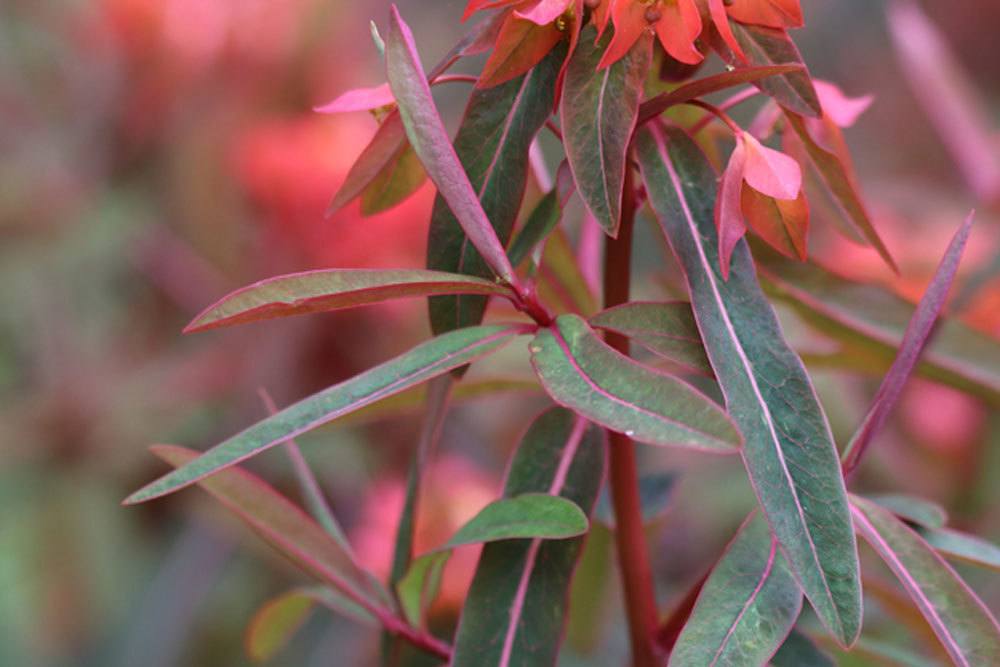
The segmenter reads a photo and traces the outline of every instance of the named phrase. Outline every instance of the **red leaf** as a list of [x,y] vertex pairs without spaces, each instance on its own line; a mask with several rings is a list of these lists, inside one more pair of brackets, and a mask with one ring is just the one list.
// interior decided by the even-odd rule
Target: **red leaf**
[[326,104],[314,107],[315,112],[330,114],[372,110],[395,103],[395,99],[387,83],[374,87],[353,89],[342,94],[332,101]]
[[738,58],[745,62],[749,62],[747,57],[735,36],[729,23],[729,18],[726,9],[725,0],[708,0],[708,7],[713,23],[724,41]]
[[746,152],[743,142],[738,141],[722,177],[715,207],[715,221],[719,236],[720,267],[723,278],[728,281],[730,262],[733,250],[738,242],[745,235],[746,229],[741,208],[740,195],[742,189],[746,162]]
[[563,34],[554,23],[539,25],[527,19],[520,18],[512,12],[503,22],[493,52],[485,65],[477,84],[478,88],[490,88],[510,80],[525,73],[541,61],[561,39]]
[[751,134],[744,132],[741,136],[741,141],[746,147],[746,159],[744,178],[749,185],[761,193],[777,199],[792,200],[797,199],[801,191],[802,179],[801,169],[795,160],[782,152],[764,146]]
[[795,28],[804,26],[803,16],[799,0],[733,0],[729,7],[729,14],[738,22],[760,25],[773,28]]
[[779,200],[761,194],[752,188],[744,187],[742,191],[741,206],[746,223],[771,246],[786,256],[803,260],[807,259],[807,238],[809,223],[809,206],[803,191],[796,200]]

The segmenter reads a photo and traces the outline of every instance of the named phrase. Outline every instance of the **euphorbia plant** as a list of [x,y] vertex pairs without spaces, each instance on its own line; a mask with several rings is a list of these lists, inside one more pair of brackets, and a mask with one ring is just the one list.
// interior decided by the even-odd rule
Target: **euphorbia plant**
[[[428,296],[434,338],[381,365],[287,407],[202,454],[163,445],[155,452],[177,469],[130,496],[131,503],[149,500],[197,483],[206,488],[324,585],[277,599],[254,623],[279,627],[317,601],[378,622],[384,627],[383,663],[404,664],[407,645],[455,665],[554,665],[563,633],[570,584],[604,483],[608,485],[633,665],[807,664],[825,659],[804,633],[793,631],[806,599],[828,638],[847,649],[862,633],[862,577],[855,534],[869,543],[896,575],[956,665],[985,665],[1000,657],[1000,625],[941,554],[997,565],[994,549],[973,537],[942,528],[939,510],[919,499],[850,496],[845,487],[913,373],[945,302],[972,220],[962,225],[916,310],[880,295],[911,318],[868,326],[871,304],[845,298],[852,288],[806,261],[809,208],[805,184],[823,189],[842,214],[838,228],[868,242],[894,267],[866,212],[841,132],[868,104],[811,78],[786,30],[803,25],[799,0],[471,0],[465,18],[491,11],[428,75],[422,68],[413,34],[394,8],[384,42],[373,33],[386,64],[388,85],[349,92],[320,109],[332,113],[371,109],[382,123],[335,198],[336,207],[360,197],[365,211],[382,211],[407,198],[428,175],[439,190],[428,232],[427,268],[319,270],[264,280],[225,297],[193,320],[190,331],[369,304],[405,296]],[[413,526],[423,475],[453,394],[471,363],[525,337],[534,374],[555,405],[525,425],[500,497],[433,553],[413,554]],[[378,580],[359,563],[291,437],[426,382],[424,426],[413,459],[389,582]],[[741,457],[758,500],[712,570],[665,616],[653,585],[635,443]],[[767,294],[790,304],[810,321],[860,346],[894,346],[896,356],[860,428],[840,454],[804,363],[785,339]],[[677,264],[685,300],[631,301],[632,229],[644,210],[651,214]],[[486,544],[452,637],[428,631],[425,612],[450,549],[473,542]],[[491,50],[455,138],[450,139],[434,105],[432,85],[470,78],[446,73],[457,59]],[[312,518],[237,463],[284,442],[293,457]],[[976,368],[976,351],[954,349],[927,363],[936,378],[996,400],[997,378]],[[603,266],[568,260],[566,227],[583,239],[605,234]],[[556,136],[564,154],[553,178],[536,143],[543,130]],[[765,99],[752,123],[742,128],[726,111],[758,95]],[[603,310],[589,307],[585,275],[603,276]],[[713,50],[729,65],[724,72],[698,78],[698,68]],[[563,219],[574,193],[583,204],[583,221]],[[548,191],[529,208],[523,204],[531,180]],[[717,106],[702,98],[733,87],[741,89]],[[633,359],[631,342],[652,354]],[[675,114],[682,104],[697,115]]]

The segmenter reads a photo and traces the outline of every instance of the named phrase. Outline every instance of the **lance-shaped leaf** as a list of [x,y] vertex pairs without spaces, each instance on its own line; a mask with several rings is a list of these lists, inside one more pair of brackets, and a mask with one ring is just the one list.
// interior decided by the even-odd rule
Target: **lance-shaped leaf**
[[[509,241],[520,207],[527,181],[530,143],[551,114],[554,102],[554,88],[564,49],[559,47],[527,74],[492,88],[474,90],[454,142],[455,151],[501,242],[505,244]],[[445,198],[439,196],[435,199],[428,235],[427,268],[489,278],[490,269],[463,230]],[[431,324],[435,334],[477,324],[482,320],[487,300],[482,296],[433,297],[430,301]]]
[[[755,246],[754,253],[762,272],[764,286],[769,295],[786,303],[805,321],[821,333],[842,342],[850,349],[863,349],[871,357],[859,371],[884,373],[889,367],[916,309],[912,304],[882,288],[847,280],[816,265],[789,261],[764,248]],[[995,339],[971,329],[956,320],[946,319],[939,322],[933,341],[925,351],[916,371],[921,375],[976,395],[1000,407],[1000,344]]]
[[[583,537],[561,540],[507,540],[487,544],[484,548],[457,628],[452,667],[509,667],[513,665],[554,665],[562,637],[571,579],[583,544]],[[505,485],[504,497],[513,498],[528,493],[543,493],[566,498],[590,515],[603,480],[604,458],[603,432],[567,410],[554,407],[544,413],[532,424],[515,453]]]
[[451,555],[451,550],[433,552],[416,559],[410,564],[408,569],[395,586],[402,611],[408,622],[415,627],[422,628],[426,626],[426,613],[432,604],[439,591],[444,569]]
[[625,57],[602,69],[596,68],[612,36],[609,31],[595,44],[596,32],[594,26],[587,26],[567,68],[561,105],[561,126],[566,154],[580,195],[588,209],[609,235],[617,237],[625,178],[627,150],[636,121],[646,75],[650,65],[652,52],[652,35],[646,35],[635,44]]
[[558,169],[555,186],[538,203],[529,215],[522,228],[514,238],[508,250],[508,255],[513,266],[517,267],[526,259],[535,247],[546,239],[560,221],[565,206],[574,191],[573,180],[567,163],[563,162]]
[[1000,571],[1000,547],[983,539],[959,531],[938,527],[926,527],[920,526],[915,529],[936,551],[950,558]]
[[862,498],[852,497],[853,513],[858,531],[892,570],[931,626],[955,664],[965,667],[992,664],[1000,654],[1000,626],[989,610],[951,567],[916,532],[883,508]]
[[798,580],[821,620],[842,644],[851,645],[859,633],[861,621],[861,593],[857,552],[843,480],[829,425],[803,364],[785,340],[773,310],[758,285],[752,259],[744,240],[735,246],[729,280],[724,281],[717,263],[718,243],[713,218],[716,176],[699,148],[681,131],[671,131],[666,136],[645,127],[637,136],[637,153],[651,204],[686,277],[696,321],[730,413],[744,435],[743,458],[760,503]]
[[763,665],[777,652],[794,625],[802,608],[802,594],[762,516],[755,512],[742,526],[704,585],[694,609],[670,654],[669,667],[701,667]]
[[341,383],[328,388],[296,403],[221,443],[173,472],[147,485],[127,498],[125,504],[139,503],[176,491],[216,472],[253,456],[288,439],[369,404],[445,373],[498,349],[527,329],[524,325],[494,325],[467,328],[437,337],[418,346],[406,353]]
[[566,539],[584,534],[588,528],[587,516],[573,501],[563,497],[541,493],[526,493],[512,497],[506,497],[490,503],[449,539],[444,548],[453,548],[464,545],[521,538]]
[[815,168],[823,184],[834,201],[843,213],[847,221],[879,254],[882,258],[894,271],[898,269],[891,255],[874,226],[860,192],[846,148],[832,153],[815,141],[808,131],[804,118],[786,109],[785,116]]
[[270,600],[260,607],[251,619],[247,627],[244,640],[247,656],[257,662],[265,662],[274,658],[288,643],[305,622],[313,610],[318,605],[325,606],[335,611],[367,624],[373,624],[374,620],[367,612],[332,589],[319,587],[293,589]]
[[[347,553],[312,518],[259,477],[237,467],[228,469],[201,481],[199,485],[236,514],[267,542],[314,577],[333,586],[366,611],[377,615],[382,606],[378,594],[372,587],[371,579],[355,565]],[[152,448],[153,453],[176,468],[181,468],[196,460],[200,453],[181,447],[166,445],[157,445]]]
[[857,431],[846,448],[843,456],[845,473],[856,468],[868,446],[881,430],[888,416],[895,406],[926,345],[945,303],[971,230],[973,216],[970,214],[952,240],[931,282],[916,309],[903,337],[896,359],[882,382],[870,408]]
[[412,33],[394,5],[391,9],[390,29],[386,42],[386,60],[388,81],[397,101],[410,143],[443,197],[447,202],[471,242],[499,277],[510,283],[517,282],[503,247],[462,167],[434,104],[430,89],[417,53]]
[[561,315],[552,328],[541,330],[531,344],[532,364],[545,389],[555,401],[610,429],[621,432],[638,441],[653,445],[678,446],[719,453],[736,453],[741,443],[741,435],[721,407],[686,382],[636,362],[608,346],[583,319],[575,315]]
[[394,298],[451,294],[511,295],[509,289],[497,283],[474,277],[429,270],[403,269],[376,270],[368,269],[324,269],[291,274],[267,279],[240,289],[228,295],[202,312],[186,327],[185,333],[280,317],[309,313],[323,312],[376,303]]
[[711,376],[712,372],[690,304],[686,302],[631,302],[599,312],[589,320],[592,326],[628,337],[655,354],[698,373]]
[[771,659],[770,667],[836,667],[834,660],[820,649],[807,635],[793,628],[792,632],[787,637],[779,650]]
[[889,510],[897,516],[907,521],[929,528],[941,528],[947,523],[947,513],[940,505],[919,497],[902,494],[880,494],[878,495],[867,495],[868,499]]
[[804,71],[804,65],[800,63],[747,67],[740,67],[730,71],[697,79],[654,97],[642,103],[639,111],[637,124],[641,125],[658,116],[671,107],[742,84],[758,82],[767,78]]
[[[799,69],[777,76],[765,78],[752,82],[763,92],[776,100],[783,106],[801,115],[818,118],[822,115],[822,107],[808,71],[796,46],[784,29],[735,23],[731,24],[733,33],[752,65],[760,67],[779,64],[795,64]],[[713,46],[728,63],[739,68],[740,61],[721,40],[716,39]]]

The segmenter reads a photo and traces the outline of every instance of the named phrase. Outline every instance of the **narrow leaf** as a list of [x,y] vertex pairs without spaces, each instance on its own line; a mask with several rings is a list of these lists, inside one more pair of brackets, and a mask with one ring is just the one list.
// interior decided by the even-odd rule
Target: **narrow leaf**
[[703,587],[693,611],[670,654],[669,667],[701,667],[763,665],[777,652],[793,627],[802,608],[802,594],[772,537],[766,521],[758,513],[746,521],[717,564]]
[[357,409],[459,367],[500,348],[515,336],[525,332],[525,326],[495,325],[462,329],[433,339],[394,359],[300,401],[223,442],[171,473],[147,485],[127,498],[125,504],[139,503],[174,492],[229,466],[236,464],[284,441]]
[[436,596],[439,589],[444,568],[451,555],[451,550],[430,553],[414,560],[405,574],[395,586],[402,610],[408,622],[415,627],[424,628],[426,612]]
[[845,487],[829,425],[800,359],[786,343],[772,308],[760,290],[747,244],[741,241],[734,249],[730,278],[724,282],[717,264],[718,243],[713,221],[716,176],[702,153],[684,132],[671,130],[666,137],[645,127],[637,136],[637,153],[651,204],[686,277],[695,317],[728,409],[745,439],[743,458],[760,503],[791,566],[821,620],[841,643],[848,646],[858,637],[861,621],[861,594],[856,542],[852,529]]
[[848,223],[876,250],[889,267],[898,272],[895,262],[874,226],[861,195],[853,173],[853,168],[847,161],[846,151],[842,156],[828,150],[816,142],[809,133],[804,118],[786,109],[785,116],[815,167],[820,179],[835,202],[844,214]]
[[732,87],[748,83],[759,82],[770,77],[780,76],[803,71],[804,65],[800,63],[769,65],[750,67],[739,67],[730,71],[701,78],[677,87],[673,90],[660,94],[642,103],[639,111],[637,124],[642,125],[656,117],[671,107]]
[[246,630],[245,641],[246,653],[250,659],[259,662],[269,661],[283,649],[305,622],[316,603],[312,597],[299,590],[293,590],[269,601],[254,614]]
[[303,587],[294,589],[271,599],[257,610],[247,626],[244,641],[247,654],[254,661],[265,662],[274,658],[288,643],[305,622],[312,611],[318,604],[365,624],[374,624],[374,620],[368,612],[333,589],[321,587]]
[[[760,67],[778,64],[795,64],[799,69],[778,76],[765,78],[753,82],[761,91],[773,98],[781,105],[801,115],[817,118],[822,116],[822,107],[808,71],[796,46],[784,29],[744,24],[733,22],[732,27],[733,33],[752,65]],[[739,70],[739,60],[723,43],[712,44],[723,58]]]
[[518,267],[529,255],[536,246],[545,240],[558,224],[562,216],[565,205],[574,191],[574,187],[567,163],[563,162],[557,173],[556,184],[538,203],[529,215],[522,228],[514,238],[508,250],[508,255],[513,266]]
[[397,101],[410,142],[440,193],[448,203],[471,242],[498,276],[509,283],[516,282],[513,270],[503,248],[452,146],[440,117],[437,112],[426,77],[420,63],[411,31],[393,5],[391,9],[390,30],[386,42],[386,58],[388,81]]
[[[489,89],[476,89],[471,96],[454,142],[455,151],[501,243],[508,243],[520,209],[529,171],[529,152],[531,143],[550,115],[554,104],[554,88],[564,50],[558,48],[524,76]],[[490,278],[490,269],[463,230],[445,198],[439,195],[435,200],[428,235],[427,268]],[[483,296],[441,296],[430,299],[431,326],[435,334],[481,323],[487,301]]]
[[561,105],[561,126],[566,154],[579,192],[587,208],[610,236],[617,236],[626,168],[626,154],[637,117],[639,104],[652,54],[652,34],[640,38],[624,58],[603,69],[596,68],[612,36],[607,32],[600,41],[596,41],[596,28],[587,25],[567,68]]
[[947,557],[976,565],[984,566],[993,570],[1000,571],[1000,547],[992,543],[972,535],[949,529],[938,527],[918,527],[917,532],[937,551]]
[[918,497],[901,494],[881,494],[865,496],[870,500],[887,509],[900,518],[927,528],[941,528],[947,523],[947,513],[940,505]]
[[426,180],[426,173],[413,148],[408,142],[404,142],[389,158],[386,164],[374,177],[361,194],[360,211],[363,216],[371,216],[388,210],[404,201],[417,191]]
[[[882,366],[868,362],[862,370],[870,373],[887,371],[916,309],[912,304],[882,288],[845,279],[816,265],[789,261],[762,247],[755,247],[754,254],[763,275],[765,288],[769,295],[789,305],[807,323],[825,336],[832,337],[850,348],[862,348],[884,362]],[[981,397],[994,406],[1000,406],[1000,344],[995,339],[971,329],[956,320],[946,319],[940,322],[932,342],[924,353],[917,372],[923,376]]]
[[[380,607],[379,599],[366,573],[358,569],[347,554],[314,520],[263,480],[239,467],[234,467],[202,480],[199,485],[237,515],[265,540],[311,575],[335,587],[368,612],[373,612]],[[157,445],[152,448],[153,453],[176,468],[188,465],[197,458],[198,452],[181,447],[166,445]]]
[[952,240],[931,282],[916,309],[903,337],[896,359],[883,381],[861,425],[846,448],[843,458],[845,472],[850,472],[856,468],[868,446],[881,430],[886,420],[898,401],[904,387],[929,341],[933,329],[943,308],[971,230],[973,215],[970,214]]
[[992,664],[1000,653],[1000,626],[989,610],[956,573],[918,534],[886,510],[862,498],[852,497],[855,524],[859,532],[891,569],[931,626],[955,664],[964,667]]
[[711,376],[712,372],[690,304],[686,302],[631,302],[601,312],[589,319],[591,326],[626,336],[657,355],[698,373]]
[[[564,540],[506,540],[487,544],[484,549],[456,631],[452,667],[510,667],[514,665],[551,665],[555,663],[562,637],[571,579],[583,545],[583,536]],[[571,501],[589,515],[593,508],[603,479],[604,459],[603,431],[588,424],[568,410],[556,407],[545,412],[532,424],[515,453],[505,486],[504,497],[511,498],[530,493],[544,493]]]
[[805,260],[807,256],[807,240],[809,225],[809,208],[805,193],[801,192],[796,200],[782,200],[768,197],[749,187],[743,187],[741,194],[741,209],[748,225],[770,245],[787,257]]
[[532,363],[545,389],[555,401],[610,429],[621,432],[638,441],[654,445],[679,446],[720,453],[735,453],[742,440],[734,424],[719,406],[684,381],[642,365],[621,354],[602,341],[583,319],[574,315],[561,315],[554,327],[540,331],[531,345]]
[[528,493],[505,498],[490,503],[460,529],[446,544],[444,548],[453,548],[464,545],[520,538],[564,539],[581,535],[588,530],[587,516],[576,504],[566,498],[540,493]]
[[185,328],[186,333],[274,318],[301,314],[322,312],[376,303],[394,298],[448,294],[510,295],[509,290],[502,285],[474,277],[435,271],[410,269],[374,270],[366,269],[324,269],[291,274],[267,279],[237,290],[206,309]]

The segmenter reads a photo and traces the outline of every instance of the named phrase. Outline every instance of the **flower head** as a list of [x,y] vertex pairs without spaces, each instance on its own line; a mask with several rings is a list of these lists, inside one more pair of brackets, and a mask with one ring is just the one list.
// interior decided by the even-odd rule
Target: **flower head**
[[[660,42],[667,53],[680,62],[690,64],[700,63],[704,57],[693,44],[703,28],[700,12],[695,0],[604,0],[609,5],[607,14],[599,15],[606,23],[608,14],[614,23],[615,34],[598,67],[609,66],[624,56],[646,30],[654,30]],[[601,30],[606,26],[598,25]]]

